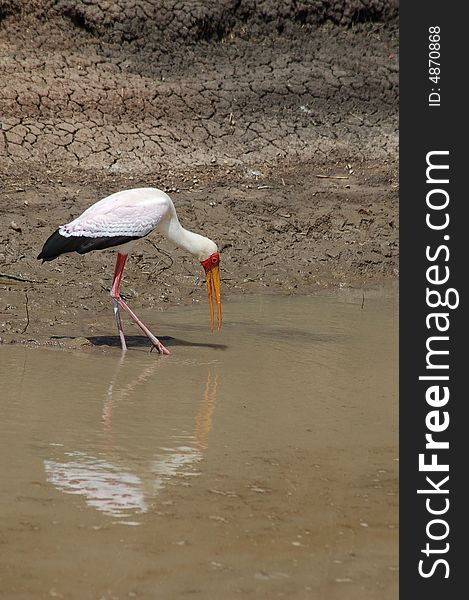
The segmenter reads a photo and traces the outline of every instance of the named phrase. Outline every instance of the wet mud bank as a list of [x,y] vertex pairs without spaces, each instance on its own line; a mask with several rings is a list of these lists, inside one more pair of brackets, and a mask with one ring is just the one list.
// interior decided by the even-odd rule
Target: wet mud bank
[[[346,175],[344,170],[334,171],[344,178],[313,177],[307,172],[301,182],[297,170],[279,179],[267,176],[258,179],[239,177],[234,181],[215,186],[200,173],[192,189],[183,189],[184,180],[176,180],[172,195],[183,224],[216,240],[222,253],[222,292],[225,299],[233,295],[258,293],[297,294],[313,293],[326,287],[369,287],[394,278],[397,273],[398,238],[396,202],[392,183],[387,182],[378,192],[380,179],[364,169],[361,174]],[[3,210],[0,287],[3,339],[8,334],[48,334],[67,322],[74,331],[80,319],[99,318],[111,311],[109,294],[115,258],[113,251],[94,252],[84,256],[69,254],[43,266],[36,258],[43,242],[58,225],[69,221],[87,207],[91,199],[99,198],[131,182],[120,179],[98,184],[84,179],[79,183],[64,181],[60,184],[42,183],[33,189],[11,187],[5,194],[13,199]],[[203,272],[197,262],[157,236],[150,236],[140,242],[127,264],[121,287],[124,296],[135,310],[143,308],[159,311],[175,304],[197,304],[207,302]],[[136,178],[130,183],[144,186],[147,180]],[[51,205],[51,195],[59,200]]]

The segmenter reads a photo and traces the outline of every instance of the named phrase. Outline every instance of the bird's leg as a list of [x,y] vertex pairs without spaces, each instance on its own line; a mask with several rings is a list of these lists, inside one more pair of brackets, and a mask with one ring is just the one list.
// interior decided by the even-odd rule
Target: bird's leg
[[[125,262],[126,256],[122,255],[118,253],[114,274],[112,287],[111,294],[114,312],[118,331],[121,343],[122,351],[125,352],[127,351],[127,346],[125,338],[123,329],[122,322],[119,310],[119,305],[116,298],[115,298],[114,294],[118,294],[118,290],[123,269]],[[119,279],[117,282],[115,281],[119,275]]]
[[169,355],[170,353],[165,347],[140,320],[130,308],[122,299],[119,294],[119,287],[123,271],[127,257],[127,254],[118,253],[113,284],[111,290],[111,296],[118,306],[123,308],[151,341],[154,347],[156,347],[160,353]]
[[170,354],[169,350],[160,342],[144,324],[135,314],[125,302],[120,298],[116,299],[120,306],[128,313],[131,318],[140,328],[146,335],[161,354]]
[[122,351],[125,352],[127,351],[127,346],[124,334],[123,329],[122,323],[119,310],[119,305],[116,299],[112,298],[113,307],[115,315],[117,327],[121,343]]

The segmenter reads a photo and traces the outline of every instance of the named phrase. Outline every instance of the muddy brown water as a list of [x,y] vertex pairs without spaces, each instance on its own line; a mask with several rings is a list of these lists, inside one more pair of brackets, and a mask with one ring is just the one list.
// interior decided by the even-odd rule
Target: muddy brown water
[[[128,599],[237,598],[391,599],[397,596],[397,291],[387,289],[365,294],[347,291],[311,297],[253,297],[225,303],[225,324],[220,336],[207,332],[207,307],[180,308],[157,314],[160,325],[154,331],[167,338],[172,357],[157,357],[137,335],[124,359],[117,348],[98,347],[90,351],[66,351],[0,346],[1,391],[0,454],[0,598]],[[150,325],[156,316],[145,315]]]

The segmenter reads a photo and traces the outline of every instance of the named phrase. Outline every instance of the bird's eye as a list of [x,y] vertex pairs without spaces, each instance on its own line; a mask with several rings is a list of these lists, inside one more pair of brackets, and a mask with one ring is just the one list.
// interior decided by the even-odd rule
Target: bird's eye
[[214,256],[213,258],[212,256],[212,262],[215,266],[218,262],[218,258]]

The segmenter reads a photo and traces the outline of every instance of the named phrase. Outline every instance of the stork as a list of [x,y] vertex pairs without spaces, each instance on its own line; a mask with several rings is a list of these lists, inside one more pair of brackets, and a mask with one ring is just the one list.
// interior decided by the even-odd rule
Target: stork
[[121,307],[146,335],[161,354],[171,354],[135,314],[119,294],[119,288],[126,260],[135,241],[146,236],[155,230],[161,233],[169,240],[198,259],[205,271],[207,292],[210,306],[211,329],[214,330],[214,313],[213,292],[217,306],[218,331],[222,324],[220,289],[219,255],[217,245],[210,239],[181,227],[172,199],[164,192],[155,188],[139,188],[121,191],[110,195],[92,205],[70,223],[60,226],[47,240],[37,258],[44,262],[53,260],[62,254],[73,252],[81,254],[113,247],[118,247],[112,286],[110,292],[120,341],[123,352],[128,351],[119,310]]

